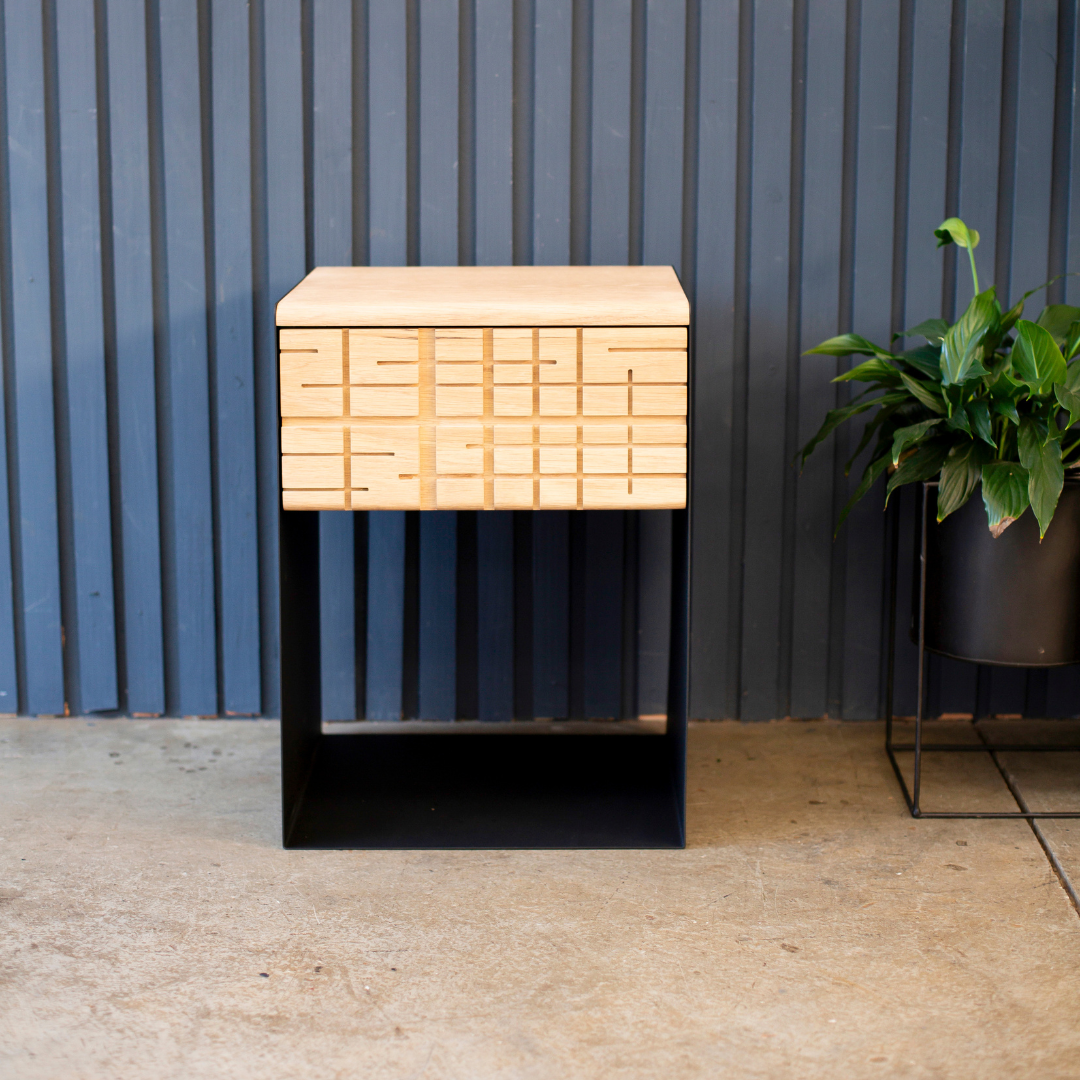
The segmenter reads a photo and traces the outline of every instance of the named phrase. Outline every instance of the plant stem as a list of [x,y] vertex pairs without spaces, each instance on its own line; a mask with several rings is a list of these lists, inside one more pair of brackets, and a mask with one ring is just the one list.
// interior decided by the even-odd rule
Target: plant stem
[[1080,439],[1077,439],[1074,443],[1062,452],[1062,459],[1066,458],[1075,450],[1080,446]]
[[975,295],[978,295],[980,291],[973,251],[973,247],[969,243],[968,248],[970,265],[973,278],[974,288]]

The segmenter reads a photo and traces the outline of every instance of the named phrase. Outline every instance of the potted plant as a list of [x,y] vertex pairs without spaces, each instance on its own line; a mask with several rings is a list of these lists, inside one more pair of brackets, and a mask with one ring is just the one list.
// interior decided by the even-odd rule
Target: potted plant
[[[831,338],[808,352],[828,355],[869,357],[833,381],[870,384],[849,403],[828,413],[820,430],[801,452],[802,463],[839,425],[873,411],[846,471],[872,443],[870,459],[837,527],[881,477],[886,477],[886,501],[897,488],[912,483],[933,483],[937,518],[928,528],[926,646],[947,655],[989,663],[1045,666],[1080,661],[1080,482],[1071,475],[1080,463],[1080,307],[1049,305],[1034,322],[1021,318],[1026,300],[1045,285],[1027,292],[1013,307],[1003,311],[993,286],[980,292],[974,254],[980,235],[952,217],[935,230],[939,246],[954,243],[967,250],[976,295],[954,324],[934,318],[893,336],[893,340],[917,336],[926,343],[901,351],[883,348],[854,333]],[[971,498],[979,490],[983,507]]]

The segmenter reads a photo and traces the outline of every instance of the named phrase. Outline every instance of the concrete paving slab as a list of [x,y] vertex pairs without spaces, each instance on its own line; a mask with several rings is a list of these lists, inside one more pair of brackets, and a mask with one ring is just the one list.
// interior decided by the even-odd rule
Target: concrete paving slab
[[[364,1078],[761,1077],[1073,1078],[1080,1070],[1080,922],[1027,825],[1018,821],[911,821],[881,746],[882,725],[792,722],[694,725],[690,741],[689,845],[686,851],[396,852],[286,852],[279,847],[277,730],[273,722],[18,720],[0,724],[0,1077],[128,1080],[213,1077]],[[998,798],[986,776],[948,754],[936,781],[950,797]]]

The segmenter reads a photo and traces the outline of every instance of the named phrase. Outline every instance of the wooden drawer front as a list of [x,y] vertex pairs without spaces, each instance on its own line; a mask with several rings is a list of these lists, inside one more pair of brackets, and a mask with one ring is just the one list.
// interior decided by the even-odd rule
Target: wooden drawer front
[[503,509],[676,508],[686,505],[687,336],[685,327],[465,328],[281,330],[282,485],[285,509]]

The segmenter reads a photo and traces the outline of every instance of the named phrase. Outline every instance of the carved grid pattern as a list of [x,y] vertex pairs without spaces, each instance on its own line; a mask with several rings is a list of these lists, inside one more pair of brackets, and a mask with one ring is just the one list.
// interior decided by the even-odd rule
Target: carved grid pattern
[[687,380],[686,327],[553,328],[285,329],[280,330],[283,507],[293,509],[597,509],[681,507],[685,505]]

